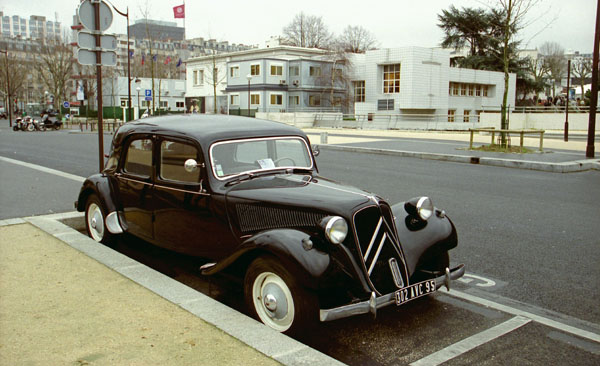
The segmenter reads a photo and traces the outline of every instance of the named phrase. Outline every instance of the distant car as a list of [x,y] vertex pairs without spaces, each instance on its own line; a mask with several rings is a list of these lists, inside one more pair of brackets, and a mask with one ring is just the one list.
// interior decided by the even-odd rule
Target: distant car
[[300,333],[313,321],[327,321],[364,313],[376,313],[379,308],[393,304],[400,305],[433,292],[464,274],[464,264],[450,269],[448,251],[458,244],[454,225],[442,210],[435,208],[428,197],[418,197],[391,206],[380,196],[320,176],[309,140],[301,130],[288,125],[244,117],[190,114],[186,115],[153,117],[123,125],[115,133],[105,170],[86,179],[75,204],[78,211],[85,211],[86,230],[94,240],[108,244],[119,234],[127,232],[167,249],[209,260],[200,268],[206,276],[226,270],[243,278],[245,298],[250,314],[278,332]]

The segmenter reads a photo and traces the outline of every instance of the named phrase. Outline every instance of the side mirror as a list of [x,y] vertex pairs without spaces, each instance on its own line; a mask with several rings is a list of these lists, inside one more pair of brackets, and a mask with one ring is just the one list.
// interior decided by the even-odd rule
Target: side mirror
[[196,161],[196,160],[189,158],[191,159],[187,159],[184,163],[184,168],[186,172],[191,173],[195,171],[198,167],[202,167],[205,165],[202,163],[198,164]]
[[313,145],[312,148],[312,152],[314,157],[319,156],[320,152],[319,146],[317,145]]

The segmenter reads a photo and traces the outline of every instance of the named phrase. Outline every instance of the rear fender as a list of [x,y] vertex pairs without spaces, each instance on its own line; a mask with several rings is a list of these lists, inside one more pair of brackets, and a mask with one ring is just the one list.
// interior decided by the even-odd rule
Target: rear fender
[[262,255],[273,255],[285,266],[299,283],[305,287],[312,288],[317,288],[319,279],[330,265],[330,258],[329,254],[314,248],[308,250],[304,249],[302,241],[311,239],[310,235],[300,231],[291,229],[278,229],[262,232],[245,240],[239,247],[238,250],[215,265],[203,271],[202,274],[211,275],[221,271],[236,263],[247,265],[255,258]]

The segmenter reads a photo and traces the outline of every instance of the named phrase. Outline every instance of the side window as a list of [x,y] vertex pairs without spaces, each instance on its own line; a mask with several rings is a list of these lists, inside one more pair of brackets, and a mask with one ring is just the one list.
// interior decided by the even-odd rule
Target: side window
[[161,143],[160,152],[160,175],[161,179],[187,183],[198,183],[200,180],[200,170],[199,168],[192,172],[187,172],[184,167],[185,160],[191,159],[198,160],[198,152],[196,148],[190,144],[165,140]]
[[133,174],[150,178],[152,170],[152,141],[149,139],[139,139],[131,142],[128,147],[126,159],[124,165],[124,172]]

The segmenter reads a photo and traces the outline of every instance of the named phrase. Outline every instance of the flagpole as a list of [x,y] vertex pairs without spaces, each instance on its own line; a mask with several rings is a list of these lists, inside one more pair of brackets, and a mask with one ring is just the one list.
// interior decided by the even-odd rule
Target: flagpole
[[183,1],[184,9],[183,25],[184,31],[184,35],[183,40],[185,43],[186,38],[185,33],[185,17],[186,19],[185,12],[185,0]]

